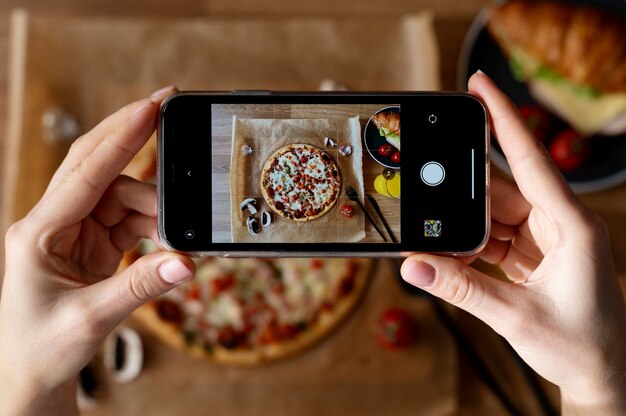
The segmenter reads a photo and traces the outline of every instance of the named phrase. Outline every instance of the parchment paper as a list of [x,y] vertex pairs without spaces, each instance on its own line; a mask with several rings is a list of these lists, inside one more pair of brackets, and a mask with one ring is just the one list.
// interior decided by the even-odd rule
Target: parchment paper
[[11,56],[7,147],[3,157],[6,167],[6,180],[2,187],[3,198],[7,203],[3,211],[4,224],[9,224],[24,216],[37,202],[46,188],[50,178],[67,152],[69,144],[54,146],[44,145],[41,136],[41,115],[50,107],[60,107],[75,115],[86,132],[107,116],[129,102],[148,95],[157,88],[174,83],[182,89],[221,90],[239,89],[316,90],[323,79],[330,78],[352,90],[436,90],[440,87],[438,53],[431,13],[381,18],[346,15],[340,19],[324,17],[288,19],[137,19],[86,17],[30,16],[22,11],[13,14],[11,21]]
[[[352,185],[362,197],[363,191],[361,130],[358,116],[349,118],[299,119],[244,119],[233,116],[233,133],[230,182],[231,194],[232,242],[278,242],[282,243],[355,242],[365,238],[364,219],[355,205],[355,216],[347,221],[340,213],[340,206],[347,201],[345,186]],[[278,149],[289,144],[310,144],[327,152],[337,165],[342,179],[340,196],[332,209],[322,217],[308,222],[291,221],[274,213],[265,201],[260,186],[261,172],[268,158]],[[246,225],[247,212],[242,214],[239,206],[242,201],[249,197],[255,198],[261,211],[265,210],[272,214],[273,224],[256,235],[249,234]],[[352,154],[348,156],[341,155],[338,150],[341,145],[348,145],[352,147]],[[324,137],[329,137],[338,144],[334,148],[324,146]],[[253,153],[246,156],[242,154],[241,149],[245,144],[253,148]]]

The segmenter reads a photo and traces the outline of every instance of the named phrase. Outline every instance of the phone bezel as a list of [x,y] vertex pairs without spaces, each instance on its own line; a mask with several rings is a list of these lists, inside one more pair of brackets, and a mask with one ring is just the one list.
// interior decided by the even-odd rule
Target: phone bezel
[[[158,234],[161,244],[169,250],[181,252],[194,256],[251,257],[404,257],[417,253],[431,253],[440,255],[466,257],[479,253],[487,243],[490,234],[491,222],[490,186],[489,181],[490,170],[489,153],[490,130],[487,110],[480,98],[466,92],[416,92],[412,91],[394,92],[291,92],[269,91],[184,91],[178,92],[169,97],[162,103],[157,128],[157,184],[158,206]],[[309,98],[336,97],[358,98],[398,96],[398,97],[423,96],[457,96],[470,97],[481,105],[484,113],[485,185],[485,233],[481,242],[469,251],[422,251],[392,250],[396,245],[384,243],[391,250],[365,250],[369,246],[380,243],[320,243],[345,248],[331,251],[307,250],[300,251],[292,248],[300,245],[290,244],[290,249],[254,250],[181,250],[173,246],[166,237],[164,217],[163,167],[164,153],[163,149],[164,141],[163,116],[169,102],[181,96],[212,96],[216,97],[225,96],[229,97],[238,96],[244,104],[246,97],[271,96],[275,98],[283,98],[305,97]],[[355,245],[364,248],[352,251]],[[253,243],[263,247],[268,243]]]

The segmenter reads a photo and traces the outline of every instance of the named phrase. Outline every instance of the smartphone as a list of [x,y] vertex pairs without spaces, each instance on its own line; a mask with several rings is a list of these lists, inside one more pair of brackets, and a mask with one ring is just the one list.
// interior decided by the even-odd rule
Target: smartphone
[[486,109],[479,99],[466,93],[385,92],[377,93],[317,93],[250,91],[226,92],[180,92],[168,98],[161,107],[158,129],[158,229],[162,244],[170,249],[196,255],[215,255],[229,257],[332,256],[403,256],[417,252],[464,256],[475,254],[486,244],[490,230],[489,175],[489,129]]

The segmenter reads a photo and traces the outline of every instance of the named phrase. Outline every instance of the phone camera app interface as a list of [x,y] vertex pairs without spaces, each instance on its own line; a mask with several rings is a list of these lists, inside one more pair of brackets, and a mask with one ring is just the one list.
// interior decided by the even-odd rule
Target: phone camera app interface
[[211,104],[212,202],[211,238],[213,243],[400,243],[401,119],[400,104]]

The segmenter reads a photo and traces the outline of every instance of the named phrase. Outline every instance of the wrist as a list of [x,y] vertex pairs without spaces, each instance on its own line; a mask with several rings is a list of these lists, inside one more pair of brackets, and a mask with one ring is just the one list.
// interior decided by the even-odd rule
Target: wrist
[[3,377],[0,381],[0,403],[2,403],[3,415],[56,415],[60,414],[67,415],[77,415],[78,411],[76,401],[76,378],[73,378],[62,385],[54,388],[46,388],[30,380],[19,377]]
[[604,394],[600,397],[594,398],[581,398],[561,389],[561,401],[562,415],[567,416],[589,415],[618,416],[626,414],[626,400],[621,391],[614,394]]
[[569,415],[626,415],[626,372],[620,370],[621,364],[613,367],[609,366],[605,366],[606,371],[601,371],[601,375],[596,373],[596,377],[581,377],[578,381],[576,391],[565,388],[560,389],[561,393],[562,415]]

